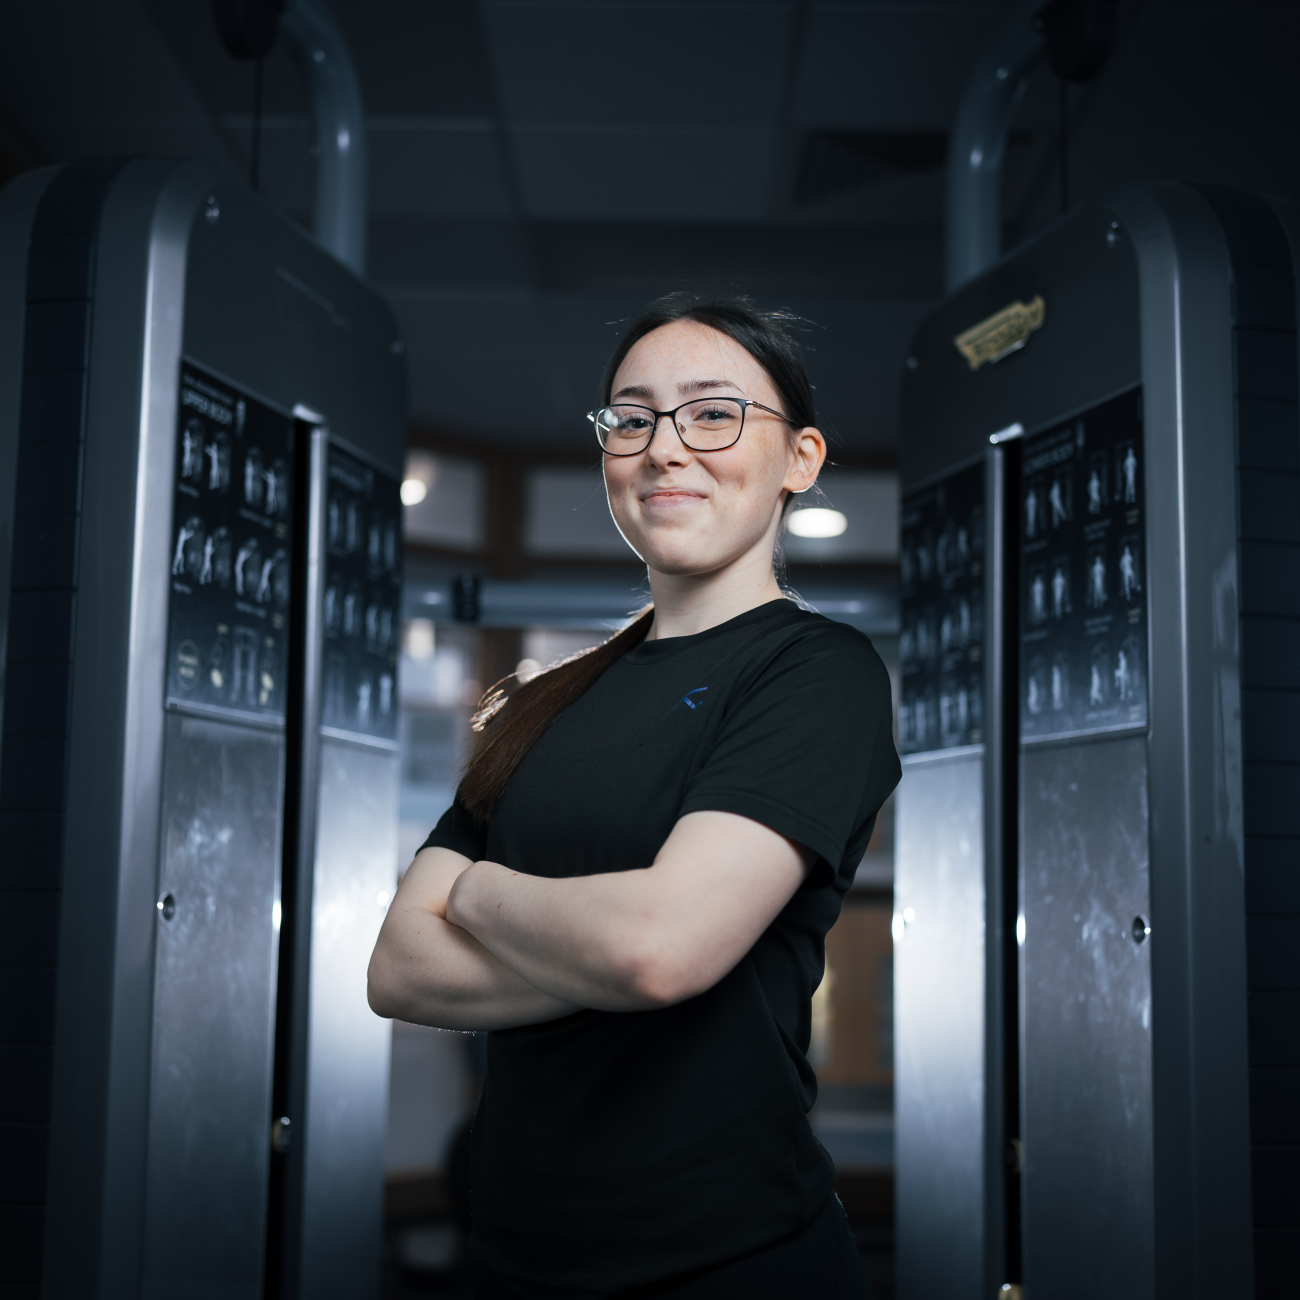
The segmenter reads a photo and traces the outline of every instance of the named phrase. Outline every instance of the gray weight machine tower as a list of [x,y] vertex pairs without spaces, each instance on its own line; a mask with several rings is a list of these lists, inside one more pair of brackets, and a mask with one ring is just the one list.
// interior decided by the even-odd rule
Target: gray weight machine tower
[[18,177],[0,199],[0,627],[6,629],[0,831],[4,848],[0,1105],[11,1141],[4,1179],[1,1281],[17,1293],[71,1298],[364,1297],[378,1291],[389,1030],[365,1005],[365,967],[396,875],[396,730],[405,372],[397,327],[376,293],[262,202],[203,163],[96,159]]
[[1039,1300],[1288,1295],[1300,1270],[1300,957],[1300,455],[1296,333],[1300,211],[1233,189],[1157,183],[1130,187],[1074,213],[951,295],[918,329],[904,375],[901,746],[905,772],[898,796],[896,905],[898,1294],[904,1300],[991,1300],[1007,1282]]

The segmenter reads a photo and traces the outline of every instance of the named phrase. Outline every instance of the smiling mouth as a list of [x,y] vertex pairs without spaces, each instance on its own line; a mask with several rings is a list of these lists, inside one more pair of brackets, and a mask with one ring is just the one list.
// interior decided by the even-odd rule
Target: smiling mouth
[[642,498],[643,505],[658,505],[669,506],[685,504],[691,502],[704,500],[704,494],[683,489],[663,489],[648,494]]

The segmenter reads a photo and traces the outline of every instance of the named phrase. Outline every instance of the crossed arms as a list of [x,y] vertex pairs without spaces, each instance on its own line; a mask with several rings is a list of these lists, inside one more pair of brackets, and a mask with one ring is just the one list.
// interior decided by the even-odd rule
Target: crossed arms
[[813,858],[808,851],[758,822],[731,813],[707,811],[681,817],[650,868],[560,879],[527,876],[491,861],[476,862],[443,848],[420,851],[402,881],[380,932],[368,973],[368,1003],[378,1015],[450,1029],[502,1029],[557,1019],[583,1007],[618,1012],[664,1007],[706,991],[728,973],[746,954],[797,890]]

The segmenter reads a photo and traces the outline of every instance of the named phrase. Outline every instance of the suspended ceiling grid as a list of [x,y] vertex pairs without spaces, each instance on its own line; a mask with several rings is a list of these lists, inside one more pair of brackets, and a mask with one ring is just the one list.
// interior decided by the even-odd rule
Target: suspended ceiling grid
[[[414,422],[423,435],[518,448],[538,457],[584,455],[596,378],[621,320],[666,288],[740,289],[806,318],[803,339],[835,455],[846,463],[888,464],[896,453],[898,376],[911,330],[942,290],[942,150],[962,85],[982,46],[1013,11],[1006,4],[958,0],[875,3],[488,0],[331,0],[355,54],[371,119],[371,273],[392,303],[408,339]],[[1300,194],[1296,147],[1300,81],[1291,74],[1300,18],[1294,3],[1148,3],[1124,4],[1118,47],[1098,83],[1071,92],[1071,192],[1080,199],[1147,175],[1233,181],[1289,195]],[[214,36],[207,0],[48,0],[0,12],[0,145],[25,165],[118,150],[201,155],[246,176],[252,100],[252,66],[229,61]],[[1040,69],[1019,108],[1006,169],[1008,238],[1021,238],[1057,216],[1056,85]],[[262,179],[267,198],[305,222],[313,183],[306,91],[283,46],[267,62]]]

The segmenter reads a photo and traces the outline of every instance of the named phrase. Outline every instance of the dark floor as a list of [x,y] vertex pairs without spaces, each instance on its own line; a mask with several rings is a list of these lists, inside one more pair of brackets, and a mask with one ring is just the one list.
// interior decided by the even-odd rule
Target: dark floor
[[[419,1300],[426,1297],[464,1298],[473,1297],[473,1282],[463,1251],[463,1235],[440,1180],[415,1180],[389,1187],[382,1300]],[[873,1289],[874,1300],[893,1300],[892,1175],[871,1173],[840,1174],[835,1187],[845,1208]]]

